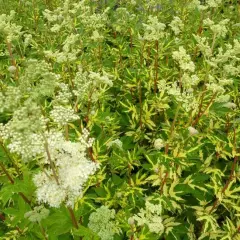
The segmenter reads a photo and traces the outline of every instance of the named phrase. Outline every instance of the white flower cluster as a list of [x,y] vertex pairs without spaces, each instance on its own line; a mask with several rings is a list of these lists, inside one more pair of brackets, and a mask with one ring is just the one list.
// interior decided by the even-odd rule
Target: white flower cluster
[[235,76],[239,76],[240,74],[240,70],[236,63],[234,63],[233,61],[228,64],[225,64],[223,67],[224,72],[226,75]]
[[163,232],[164,230],[163,220],[161,214],[162,216],[162,208],[161,204],[154,205],[148,201],[147,200],[145,204],[146,208],[144,209],[140,209],[140,212],[136,215],[133,216],[133,218],[137,223],[138,226],[142,226],[146,224],[151,232],[159,234]]
[[[89,99],[93,102],[96,102],[105,91],[107,87],[107,86],[111,87],[113,86],[113,82],[112,80],[113,76],[109,74],[104,71],[101,74],[97,72],[91,72],[83,71],[82,67],[80,65],[78,71],[73,81],[74,85],[73,93],[77,98],[77,103],[79,103],[83,102],[87,99],[90,100],[88,99],[90,91],[93,91],[91,95],[91,99]],[[98,91],[94,91],[92,90],[97,90]]]
[[32,35],[30,34],[24,34],[24,44],[23,42],[24,48],[25,48],[29,46],[31,44],[32,40]]
[[104,38],[104,36],[100,34],[98,30],[94,30],[92,34],[91,39],[95,42],[102,42],[102,41]]
[[169,95],[177,100],[176,101],[182,104],[182,106],[185,110],[185,111],[189,112],[190,110],[197,109],[197,108],[199,104],[196,98],[195,98],[193,86],[197,85],[198,81],[199,83],[199,78],[195,75],[189,76],[188,74],[184,74],[182,78],[183,91],[181,91],[181,89],[177,82],[175,82],[171,84],[167,84],[166,80],[163,79],[158,82],[158,87],[160,91],[166,91],[168,95]]
[[216,98],[215,102],[221,103],[225,103],[230,101],[230,95],[226,94],[225,95],[221,95]]
[[88,77],[91,82],[93,89],[97,89],[97,91],[94,91],[92,94],[91,98],[92,102],[96,102],[102,97],[106,90],[108,86],[111,87],[113,86],[113,83],[111,79],[112,77],[113,76],[103,71],[102,76],[100,73],[94,72],[90,72],[88,76]]
[[204,37],[202,37],[198,35],[193,34],[194,37],[197,42],[197,46],[204,56],[208,58],[212,56],[212,51],[210,46],[209,45],[208,38]]
[[58,49],[56,52],[50,51],[52,50],[44,51],[46,57],[54,59],[59,63],[64,63],[74,61],[77,59],[77,54],[78,54],[80,50],[77,43],[80,39],[80,35],[78,34],[71,34],[64,40],[62,49],[61,53]]
[[81,1],[81,3],[79,4],[73,4],[72,7],[69,0],[67,0],[63,2],[63,6],[57,8],[52,11],[51,11],[47,9],[44,10],[43,13],[44,18],[46,18],[50,25],[51,26],[50,29],[52,32],[60,32],[60,30],[64,28],[68,29],[72,29],[72,26],[74,26],[74,16],[79,9],[84,3],[86,1]]
[[56,95],[54,100],[53,101],[54,103],[61,104],[68,104],[70,99],[71,99],[72,95],[71,93],[68,85],[64,83],[58,83],[58,87],[61,89],[57,92],[57,95]]
[[229,19],[225,19],[221,21],[217,24],[214,24],[214,23],[211,19],[207,18],[208,19],[204,19],[203,22],[204,25],[209,27],[212,31],[215,36],[218,37],[223,37],[223,39],[226,35],[228,31],[226,27],[226,26],[229,22],[230,21]]
[[215,8],[219,7],[222,3],[222,0],[206,0],[206,4],[205,5],[201,4],[201,1],[199,0],[192,0],[188,6],[189,9],[194,9],[196,8],[200,10],[200,11],[202,10],[206,10],[210,8]]
[[113,85],[113,83],[111,79],[109,79],[113,76],[109,74],[105,73],[107,72],[104,72],[104,70],[102,75],[99,73],[94,72],[90,72],[88,78],[89,76],[89,78],[92,82],[94,86],[97,86],[101,84],[109,85],[107,86],[112,87]]
[[19,88],[17,87],[11,86],[7,86],[4,92],[0,92],[0,112],[9,111],[13,111],[20,106],[20,102],[22,98],[22,94]]
[[87,148],[90,148],[92,145],[94,141],[94,138],[89,138],[89,132],[85,127],[82,131],[82,134],[80,138],[79,137],[79,141],[81,144],[81,151],[83,151]]
[[[76,31],[75,26],[76,28],[76,21],[80,24],[82,29],[86,32],[92,34],[91,38],[96,41],[96,39],[102,39],[103,36],[101,34],[104,27],[107,21],[107,13],[110,8],[106,8],[103,13],[92,13],[92,9],[88,4],[88,0],[83,0],[73,4],[70,0],[65,0],[62,7],[59,7],[51,11],[47,9],[43,12],[44,17],[48,20],[50,27],[51,32],[59,32],[63,29],[67,30],[70,33]],[[63,61],[62,57],[63,53],[58,53],[58,60]],[[85,38],[89,36],[89,34],[84,34],[81,38]]]
[[213,57],[206,62],[212,67],[216,69],[219,68],[223,68],[224,72],[223,73],[226,77],[227,75],[234,76],[239,76],[240,74],[240,70],[238,66],[240,61],[240,41],[239,41],[235,39],[233,45],[231,44],[225,44],[225,46],[226,50],[224,52],[224,49],[222,47],[218,48],[218,52],[215,57]]
[[51,175],[51,171],[46,171],[42,172],[41,172],[34,176],[33,181],[37,188],[36,192],[37,200],[40,203],[45,203],[49,204],[50,207],[58,207],[62,204],[61,203],[65,201],[67,196],[66,192],[62,187],[57,184],[55,180]]
[[7,146],[11,153],[15,153],[21,156],[23,161],[29,161],[41,154],[42,154],[44,150],[43,145],[43,138],[38,134],[33,133],[31,134],[27,134],[23,135],[23,133],[16,132],[12,131],[7,127],[5,127],[1,134],[3,135],[3,139],[6,140],[7,136],[10,140],[10,142]]
[[226,86],[228,86],[233,84],[233,80],[231,79],[222,78],[218,79],[215,78],[211,75],[209,75],[209,83],[206,84],[208,90],[209,90],[214,93],[218,93],[221,94],[225,93],[226,89]]
[[179,63],[180,69],[182,69],[184,71],[194,72],[195,70],[195,66],[193,62],[191,60],[190,54],[189,56],[186,52],[186,51],[183,46],[180,46],[179,49],[179,51],[174,51],[172,55],[172,56],[175,61]]
[[184,25],[182,21],[179,17],[175,16],[174,17],[172,21],[169,25],[174,33],[175,35],[179,35],[183,29]]
[[82,12],[80,16],[79,17],[83,26],[87,32],[92,32],[95,30],[101,31],[104,27],[108,20],[108,18],[107,14],[110,9],[108,6],[103,12],[104,13],[93,13],[92,15],[90,9],[88,9],[89,11]]
[[195,98],[192,89],[186,90],[181,93],[180,87],[179,87],[175,84],[173,84],[171,89],[168,92],[169,95],[171,95],[176,98],[177,102],[181,103],[183,108],[188,112],[191,110],[196,109],[198,106],[198,102]]
[[136,20],[136,16],[135,14],[131,14],[126,8],[120,7],[119,7],[114,15],[116,19],[116,20],[113,25],[113,27],[117,30],[115,31],[121,32],[125,32],[129,30],[125,28],[127,27],[125,26],[131,26]]
[[158,150],[159,150],[165,146],[164,141],[161,139],[159,138],[155,140],[154,143],[154,148]]
[[138,5],[140,10],[142,10],[144,12],[148,11],[155,12],[159,12],[162,8],[161,4],[160,4],[159,0],[142,0],[141,2],[141,6],[139,3],[140,2],[136,2],[140,5]]
[[206,0],[207,5],[211,8],[215,8],[219,7],[219,6],[222,2],[222,0]]
[[17,25],[14,23],[12,23],[13,18],[14,20],[15,15],[15,11],[11,10],[13,11],[10,11],[10,15],[8,15],[4,14],[0,15],[0,33],[4,35],[4,39],[5,37],[9,43],[10,42],[19,38],[22,33],[21,34],[21,29],[22,27]]
[[222,94],[226,91],[225,90],[223,87],[216,83],[212,82],[211,83],[207,83],[206,86],[208,90],[214,93],[217,93]]
[[88,226],[93,232],[97,233],[101,240],[112,240],[114,239],[114,235],[120,233],[120,229],[118,228],[117,223],[115,220],[115,209],[111,210],[106,206],[102,206],[95,211],[97,212],[94,212],[90,215],[89,220]]
[[79,42],[80,35],[78,34],[70,34],[63,43],[63,51],[66,52],[75,51],[76,49],[74,48],[74,44],[75,46],[78,40]]
[[41,116],[41,110],[35,105],[30,103],[27,105],[22,107],[15,111],[12,118],[8,123],[1,127],[0,131],[0,135],[2,139],[8,143],[7,146],[9,148],[10,152],[15,153],[21,156],[24,161],[33,160],[31,159],[35,157],[44,152],[43,138],[41,134],[45,131],[46,122],[47,120]]
[[149,41],[158,41],[165,36],[165,32],[164,31],[166,27],[166,25],[158,21],[158,20],[157,16],[151,16],[151,14],[148,18],[147,24],[143,24],[144,30],[144,32],[143,39]]
[[66,107],[58,105],[53,107],[53,110],[50,111],[50,115],[53,120],[53,121],[62,126],[68,124],[66,123],[71,122],[79,119],[79,116],[76,114],[75,114],[73,109],[71,108]]
[[193,10],[197,8],[197,9],[201,11],[201,10],[205,10],[209,8],[208,7],[207,5],[202,5],[200,0],[194,0],[190,1],[190,2],[188,6],[188,9]]
[[28,219],[30,220],[28,221],[35,222],[41,222],[41,220],[47,218],[48,214],[49,216],[50,211],[43,206],[36,206],[38,207],[33,207],[35,208],[31,211],[25,213],[24,217]]
[[182,84],[186,90],[187,88],[189,93],[190,91],[188,90],[192,90],[193,87],[197,86],[197,85],[200,81],[199,77],[198,76],[194,74],[195,75],[189,75],[188,73],[184,73],[181,79],[182,83]]
[[78,97],[78,101],[84,100],[88,95],[90,86],[91,84],[91,80],[90,82],[88,77],[89,73],[85,71],[85,73],[80,65],[76,74],[75,78],[73,80],[74,85],[73,94]]
[[233,84],[233,80],[231,79],[227,79],[223,78],[225,79],[219,79],[218,81],[219,85],[223,86],[232,85]]
[[52,170],[50,168],[46,170],[35,175],[33,179],[34,182],[37,187],[36,195],[39,203],[46,203],[53,207],[59,207],[63,203],[69,206],[73,206],[76,200],[81,197],[84,185],[87,181],[90,175],[93,175],[99,167],[99,164],[89,160],[86,155],[86,149],[92,145],[93,139],[86,140],[89,134],[87,130],[84,130],[83,135],[79,142],[66,141],[61,133],[57,133],[53,134],[49,133],[47,138],[48,148],[49,154],[45,152],[45,165],[48,161],[49,164],[49,155],[50,155],[51,160],[54,164],[57,175],[58,182],[57,182]]
[[51,96],[53,96],[55,88],[57,84],[59,77],[58,75],[51,72],[51,66],[47,63],[44,60],[40,61],[36,59],[30,59],[26,62],[26,66],[24,74],[21,75],[19,79],[19,83],[20,83],[19,87],[22,92],[30,96],[30,98],[36,100],[42,97]]

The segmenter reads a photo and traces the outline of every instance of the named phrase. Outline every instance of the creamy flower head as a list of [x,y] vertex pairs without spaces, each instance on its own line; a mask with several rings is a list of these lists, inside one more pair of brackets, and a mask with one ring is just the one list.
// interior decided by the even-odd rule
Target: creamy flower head
[[216,8],[219,7],[219,6],[222,2],[222,0],[206,0],[207,5],[212,8]]
[[115,234],[119,234],[121,231],[119,227],[118,228],[118,223],[115,219],[116,214],[114,209],[110,209],[106,206],[102,206],[99,208],[94,212],[90,215],[89,220],[88,226],[93,232],[97,233],[101,240],[114,240],[114,236]]
[[175,16],[174,17],[172,21],[169,25],[174,33],[175,35],[179,35],[183,29],[184,25],[182,21],[179,17]]
[[72,207],[78,198],[82,197],[85,183],[87,182],[90,176],[94,174],[99,167],[99,164],[87,158],[86,150],[92,145],[93,139],[89,138],[89,133],[85,128],[81,137],[78,142],[66,141],[60,132],[46,134],[49,154],[46,153],[43,160],[42,160],[45,165],[49,164],[49,155],[55,167],[55,175],[51,168],[46,168],[46,170],[35,175],[33,179],[34,182],[37,187],[36,193],[38,203],[45,203],[53,207],[59,207],[63,203]]
[[164,141],[161,139],[159,138],[155,140],[154,143],[154,148],[158,150],[159,150],[164,147]]
[[147,24],[143,24],[144,28],[144,34],[143,39],[147,40],[148,41],[157,41],[165,36],[165,34],[164,30],[166,26],[166,25],[158,21],[158,18],[155,16],[151,16],[151,14],[148,18]]
[[194,72],[195,70],[195,66],[193,62],[191,60],[190,54],[189,56],[183,46],[180,46],[178,51],[174,51],[172,55],[173,59],[177,62],[179,63],[180,69],[182,69],[184,71]]
[[12,10],[11,10],[9,15],[4,14],[0,15],[0,31],[1,35],[2,35],[6,38],[8,42],[12,42],[14,40],[18,39],[22,34],[21,30],[22,28],[23,27],[19,26],[12,22],[14,19],[16,12]]
[[76,114],[75,114],[73,109],[71,108],[59,105],[60,106],[53,106],[55,107],[51,110],[50,115],[54,122],[55,122],[60,125],[64,125],[68,123],[79,119],[79,116]]
[[163,220],[161,214],[162,216],[162,208],[161,204],[156,204],[158,205],[153,204],[148,201],[146,201],[145,205],[145,209],[140,209],[140,212],[137,214],[133,216],[133,218],[138,226],[142,226],[145,224],[147,225],[150,231],[151,232],[159,234],[163,232],[164,230]]
[[211,19],[207,18],[208,19],[204,19],[203,22],[204,25],[209,27],[213,33],[216,37],[223,37],[223,39],[226,35],[228,31],[227,27],[227,23],[228,24],[230,20],[229,19],[225,19],[221,21],[216,24]]

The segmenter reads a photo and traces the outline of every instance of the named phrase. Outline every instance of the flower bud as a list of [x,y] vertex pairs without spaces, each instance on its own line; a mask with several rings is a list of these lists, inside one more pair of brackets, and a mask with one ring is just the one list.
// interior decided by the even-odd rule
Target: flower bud
[[120,192],[118,192],[117,195],[118,198],[121,198],[122,197],[122,193]]
[[8,71],[11,73],[15,73],[16,71],[16,67],[12,65],[13,66],[9,66],[8,69]]
[[158,150],[159,150],[164,147],[164,143],[162,139],[159,138],[155,140],[154,144],[154,148]]
[[130,225],[134,225],[135,222],[133,217],[130,217],[128,220],[128,224]]
[[196,129],[190,126],[191,127],[188,127],[189,132],[191,136],[195,135],[199,133]]

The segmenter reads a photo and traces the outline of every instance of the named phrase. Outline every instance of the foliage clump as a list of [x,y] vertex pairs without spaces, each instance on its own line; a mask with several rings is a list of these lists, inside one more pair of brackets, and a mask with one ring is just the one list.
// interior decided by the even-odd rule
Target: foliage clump
[[235,240],[240,239],[240,172],[239,168],[240,144],[239,114],[240,110],[239,92],[240,86],[240,6],[238,0],[120,0],[93,1],[89,0],[46,0],[18,1],[0,2],[0,151],[0,239],[43,239],[47,240],[76,239],[129,240],[146,239]]

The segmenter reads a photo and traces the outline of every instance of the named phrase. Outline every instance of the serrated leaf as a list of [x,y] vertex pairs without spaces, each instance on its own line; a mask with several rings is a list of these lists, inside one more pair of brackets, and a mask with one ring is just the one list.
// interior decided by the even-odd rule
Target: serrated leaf
[[47,228],[50,235],[57,236],[70,232],[70,231],[73,227],[72,221],[71,220],[70,215],[66,208],[62,208],[55,210],[55,212],[48,216],[48,218],[42,220],[42,223],[43,227]]
[[79,229],[75,229],[73,230],[73,234],[74,236],[78,236],[83,237],[83,240],[98,240],[100,239],[97,234],[92,231],[92,230],[81,225],[80,227],[79,225]]

